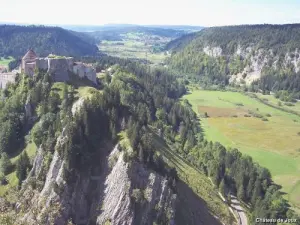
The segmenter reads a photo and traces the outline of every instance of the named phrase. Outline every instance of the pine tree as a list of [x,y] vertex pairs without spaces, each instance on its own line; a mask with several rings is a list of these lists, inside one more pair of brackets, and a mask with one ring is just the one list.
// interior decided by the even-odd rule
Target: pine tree
[[238,187],[237,194],[238,199],[244,201],[245,199],[245,190],[243,185],[241,185]]
[[2,153],[1,155],[0,164],[0,173],[4,173],[2,174],[7,175],[9,172],[12,166],[12,164],[7,154],[6,153]]
[[21,154],[19,159],[18,160],[16,164],[16,174],[19,181],[19,187],[21,187],[22,181],[26,179],[27,173],[27,171],[30,167],[30,163],[29,158],[26,152],[25,150],[25,152]]

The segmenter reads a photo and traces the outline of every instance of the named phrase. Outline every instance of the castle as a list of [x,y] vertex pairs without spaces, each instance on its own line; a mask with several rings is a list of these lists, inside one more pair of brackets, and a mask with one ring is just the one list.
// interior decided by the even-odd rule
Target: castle
[[85,64],[81,62],[74,62],[74,58],[70,57],[66,57],[51,55],[45,58],[38,58],[33,50],[29,50],[22,59],[21,68],[20,66],[20,71],[28,75],[33,75],[36,68],[37,69],[41,69],[46,71],[52,75],[55,81],[60,82],[69,81],[69,71],[70,71],[77,75],[81,78],[85,77],[91,81],[96,84],[96,70],[92,66]]
[[39,58],[33,50],[29,50],[22,59],[21,64],[19,69],[11,72],[0,72],[0,89],[6,87],[7,83],[15,81],[15,77],[17,73],[23,73],[30,76],[34,74],[36,69],[43,70],[49,73],[53,78],[57,82],[62,82],[67,81],[71,78],[69,76],[71,72],[81,78],[86,78],[96,84],[97,83],[96,78],[96,70],[90,65],[80,62],[75,62],[73,57],[67,57],[51,55],[47,57],[43,58]]

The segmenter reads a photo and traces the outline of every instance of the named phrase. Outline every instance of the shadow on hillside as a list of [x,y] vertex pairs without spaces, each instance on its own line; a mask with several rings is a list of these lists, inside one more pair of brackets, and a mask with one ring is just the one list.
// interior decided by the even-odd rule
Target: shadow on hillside
[[177,184],[177,196],[178,198],[176,206],[176,211],[175,220],[176,224],[200,225],[221,225],[222,223],[215,218],[210,212],[205,201],[195,194],[191,188],[187,184],[180,180],[179,180]]

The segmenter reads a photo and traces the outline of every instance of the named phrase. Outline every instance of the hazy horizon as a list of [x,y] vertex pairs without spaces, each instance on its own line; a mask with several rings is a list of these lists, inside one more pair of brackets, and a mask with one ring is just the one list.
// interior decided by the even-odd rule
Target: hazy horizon
[[77,4],[69,0],[62,1],[58,0],[53,0],[46,5],[42,2],[38,0],[28,0],[25,2],[21,0],[2,0],[0,11],[0,23],[48,25],[83,26],[101,26],[109,24],[159,25],[177,25],[200,26],[208,27],[213,26],[219,26],[249,24],[283,24],[300,23],[300,1],[296,0],[288,0],[284,1],[280,0],[254,0],[250,1],[242,0],[230,0],[225,2],[221,0],[213,0],[209,1],[197,0],[187,0],[183,3],[176,2],[168,0],[164,1],[154,0],[150,2],[133,0],[129,0],[125,2],[120,0],[111,0],[107,2],[101,2],[94,0],[87,0],[82,4]]

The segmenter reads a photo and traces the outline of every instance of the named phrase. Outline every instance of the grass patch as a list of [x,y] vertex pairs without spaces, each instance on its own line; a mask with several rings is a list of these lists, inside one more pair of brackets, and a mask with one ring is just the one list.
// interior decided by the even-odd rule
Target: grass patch
[[10,62],[14,60],[14,58],[13,57],[3,58],[5,57],[0,57],[0,65],[3,66],[7,67]]
[[[0,186],[0,196],[3,196],[6,192],[12,188],[16,187],[18,184],[18,179],[14,170],[13,172],[7,175],[6,177],[8,181],[8,184],[6,185]],[[37,148],[37,147],[34,142],[29,142],[31,143],[28,143],[23,151],[26,151],[29,157],[29,159],[33,160],[35,156]],[[21,153],[20,154],[10,159],[14,166],[15,165]]]
[[[299,116],[266,105],[253,98],[249,97],[237,92],[230,92],[212,91],[196,90],[183,97],[191,103],[193,110],[201,116],[198,110],[206,106],[206,111],[212,110],[208,118],[201,118],[201,125],[203,129],[205,137],[210,141],[217,141],[228,147],[238,148],[240,151],[253,157],[254,161],[269,169],[275,182],[283,186],[283,191],[287,193],[286,198],[288,198],[293,206],[299,207],[299,203],[292,196],[295,190],[299,189],[294,187],[300,180],[300,152],[296,150],[300,148],[299,124],[294,122],[299,120]],[[234,119],[231,114],[237,114],[240,110],[248,112]],[[243,103],[242,107],[237,105],[238,101]]]
[[293,187],[289,196],[289,200],[295,202],[297,207],[300,208],[300,181],[298,181]]
[[300,102],[296,102],[291,104],[282,102],[280,106],[279,107],[278,102],[280,102],[280,100],[275,98],[273,95],[264,95],[260,93],[255,93],[256,97],[257,97],[262,100],[265,99],[267,100],[267,103],[272,105],[278,107],[289,110],[293,111],[297,113],[300,113]]
[[156,43],[166,44],[171,39],[160,39],[154,42],[147,43],[150,41],[147,38],[140,34],[133,33],[129,33],[124,35],[122,41],[102,41],[100,45],[99,44],[99,49],[109,55],[117,57],[126,58],[131,58],[146,59],[154,63],[160,63],[164,61],[167,56],[164,52],[160,52],[156,53],[152,52],[153,45]]

